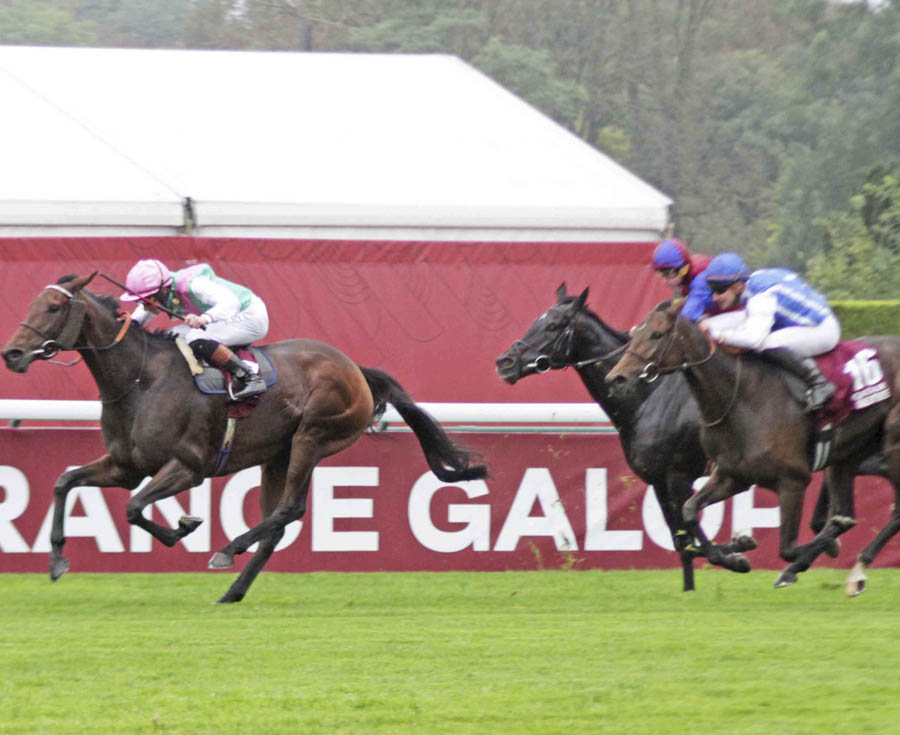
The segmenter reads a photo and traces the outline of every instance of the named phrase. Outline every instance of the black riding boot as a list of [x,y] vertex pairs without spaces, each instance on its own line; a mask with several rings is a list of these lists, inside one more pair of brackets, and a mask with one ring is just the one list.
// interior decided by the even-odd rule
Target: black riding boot
[[199,339],[192,342],[190,346],[196,355],[207,361],[210,365],[227,370],[233,378],[230,390],[230,395],[233,400],[238,401],[258,395],[266,391],[265,381],[236,356],[230,348],[214,340]]
[[762,353],[765,358],[803,379],[807,386],[806,397],[806,412],[812,412],[823,407],[830,397],[836,393],[836,387],[829,381],[825,377],[818,368],[816,361],[812,358],[801,358],[788,348],[781,347],[767,350]]
[[237,402],[266,392],[266,385],[264,380],[250,369],[245,363],[232,353],[230,357],[222,367],[230,372],[233,378],[230,390],[230,397]]

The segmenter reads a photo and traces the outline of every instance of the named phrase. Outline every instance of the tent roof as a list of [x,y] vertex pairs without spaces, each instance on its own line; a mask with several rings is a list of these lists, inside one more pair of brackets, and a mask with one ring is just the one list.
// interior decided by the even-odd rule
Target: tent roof
[[428,239],[654,239],[667,224],[669,199],[464,62],[447,55],[388,55],[21,47],[0,47],[0,95],[8,112],[0,118],[4,176],[0,177],[0,234],[177,234],[190,216],[194,234],[213,236],[321,237]]

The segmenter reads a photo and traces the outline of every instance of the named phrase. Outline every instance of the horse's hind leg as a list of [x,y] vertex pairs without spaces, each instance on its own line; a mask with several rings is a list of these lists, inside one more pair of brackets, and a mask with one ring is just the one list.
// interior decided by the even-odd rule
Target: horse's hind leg
[[320,447],[305,435],[297,433],[292,441],[292,446],[283,494],[273,512],[256,526],[236,538],[214,554],[209,563],[209,569],[227,569],[233,565],[235,555],[244,553],[250,545],[265,538],[277,529],[283,529],[289,522],[301,518],[305,513],[308,490],[313,469],[323,457],[338,451],[349,443],[340,443],[337,449],[323,453]]
[[[827,492],[827,504],[830,509],[830,516],[812,541],[804,545],[795,546],[791,553],[793,559],[791,563],[776,579],[775,587],[782,587],[796,582],[798,573],[806,571],[820,554],[827,551],[837,543],[837,537],[856,525],[853,508],[853,479],[856,469],[854,465],[836,465],[826,469],[826,475],[823,484],[823,492]],[[802,503],[802,492],[799,501]]]
[[129,490],[137,486],[143,478],[114,462],[110,454],[106,455],[86,465],[61,473],[54,486],[54,505],[51,534],[50,575],[52,582],[58,579],[68,570],[69,564],[61,552],[65,543],[64,526],[66,499],[69,492],[72,488],[85,485],[100,487],[122,487]]
[[895,406],[891,411],[886,422],[886,438],[884,446],[884,456],[887,467],[886,476],[891,482],[894,493],[894,500],[891,517],[886,525],[879,532],[870,544],[866,546],[858,556],[855,564],[849,575],[845,585],[845,593],[849,596],[855,596],[866,590],[866,571],[877,555],[890,539],[900,531],[900,408]]
[[[242,600],[251,585],[272,554],[284,534],[284,529],[279,529],[259,542],[259,547],[244,569],[225,594],[216,602],[221,603],[238,602]],[[260,507],[264,518],[272,514],[283,494],[289,458],[289,453],[263,465],[260,492]]]
[[892,514],[888,524],[880,531],[869,545],[858,555],[857,560],[848,577],[845,587],[845,593],[849,596],[856,596],[865,590],[866,582],[866,570],[871,564],[876,556],[890,539],[900,531],[900,497],[896,497]]

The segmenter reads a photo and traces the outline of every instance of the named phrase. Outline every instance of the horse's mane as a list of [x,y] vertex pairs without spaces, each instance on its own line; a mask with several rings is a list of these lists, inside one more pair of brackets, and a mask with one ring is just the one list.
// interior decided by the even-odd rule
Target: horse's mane
[[[116,319],[121,311],[119,299],[112,295],[95,293],[84,288],[82,292],[86,294],[105,310],[109,312]],[[132,327],[143,331],[150,337],[162,343],[167,342],[174,343],[175,335],[161,329],[157,329],[152,331],[132,321]],[[62,285],[78,277],[76,274],[67,274],[58,279],[57,284]]]
[[[595,313],[584,304],[580,312],[588,317],[603,331],[610,334],[623,343],[629,341],[629,336],[627,332],[621,331],[616,329],[605,322]],[[577,296],[565,296],[559,303],[559,305],[568,305],[576,300]]]

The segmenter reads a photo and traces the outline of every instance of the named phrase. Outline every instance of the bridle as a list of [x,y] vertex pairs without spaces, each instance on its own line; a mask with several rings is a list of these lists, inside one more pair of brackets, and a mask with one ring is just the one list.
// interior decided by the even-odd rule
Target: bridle
[[518,353],[521,346],[539,354],[533,361],[522,366],[524,369],[532,368],[538,373],[542,374],[554,369],[560,369],[570,367],[580,368],[601,362],[611,358],[617,356],[625,350],[627,343],[604,355],[577,361],[572,358],[574,348],[575,324],[579,311],[573,310],[567,324],[553,340],[543,347],[533,345],[523,338],[513,342],[512,348]]
[[[715,341],[707,334],[707,340],[709,348],[709,353],[701,359],[693,362],[685,360],[677,365],[666,367],[660,367],[659,364],[672,346],[676,338],[675,325],[674,320],[668,334],[668,338],[661,349],[654,349],[655,356],[643,354],[634,348],[632,342],[629,342],[625,351],[626,355],[631,355],[644,362],[644,368],[637,378],[651,384],[662,375],[669,374],[701,365],[711,360],[717,349]],[[646,328],[643,323],[638,329]]]
[[[652,383],[662,375],[690,369],[702,365],[711,360],[717,349],[717,344],[710,335],[706,334],[709,351],[705,357],[695,361],[684,360],[678,365],[667,367],[660,367],[658,363],[662,360],[674,343],[676,338],[675,321],[669,331],[668,339],[656,356],[655,362],[652,356],[642,354],[629,345],[625,353],[632,355],[645,363],[642,372],[636,377],[648,383]],[[711,428],[721,424],[729,414],[737,399],[740,383],[742,361],[738,353],[734,386],[731,397],[723,413],[719,418],[710,422],[700,421],[705,428]]]
[[67,297],[67,302],[61,315],[62,325],[58,334],[54,337],[49,336],[46,332],[25,321],[20,322],[20,326],[30,329],[45,340],[39,348],[30,352],[36,359],[49,360],[55,364],[70,366],[78,363],[80,359],[70,363],[59,362],[51,360],[60,351],[81,350],[104,351],[110,349],[122,341],[132,322],[130,313],[123,313],[123,325],[113,340],[108,345],[97,347],[89,345],[76,345],[75,341],[81,332],[85,316],[86,303],[71,292],[58,284],[48,284],[44,290],[50,289],[58,291]]
[[27,328],[34,332],[44,340],[39,349],[33,350],[31,354],[37,359],[49,360],[59,352],[75,349],[74,344],[81,330],[85,314],[86,305],[82,300],[76,299],[74,294],[58,284],[50,284],[43,290],[52,289],[66,295],[67,301],[62,316],[62,325],[57,335],[52,337],[37,327],[25,321],[20,322],[20,326]]
[[[59,284],[48,284],[44,290],[51,289],[66,295],[67,301],[61,316],[62,324],[57,335],[53,337],[37,327],[24,321],[19,325],[34,332],[44,339],[42,345],[30,353],[34,358],[69,367],[76,365],[81,361],[82,355],[72,362],[64,362],[51,359],[61,351],[91,351],[100,352],[109,350],[121,343],[132,322],[131,314],[126,312],[122,314],[122,326],[111,342],[103,346],[81,345],[74,344],[82,330],[86,311],[86,302]],[[114,399],[100,400],[103,405],[115,403],[127,396],[141,380],[145,367],[147,351],[147,337],[145,333],[141,361],[136,378],[130,381],[125,391]]]

